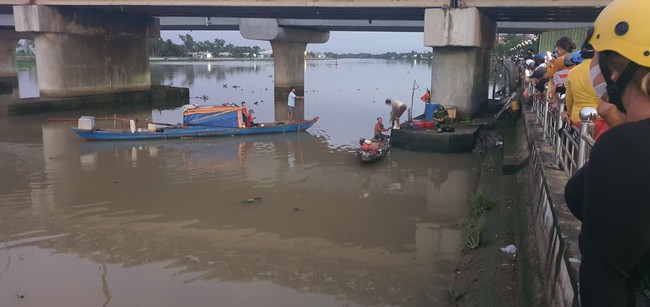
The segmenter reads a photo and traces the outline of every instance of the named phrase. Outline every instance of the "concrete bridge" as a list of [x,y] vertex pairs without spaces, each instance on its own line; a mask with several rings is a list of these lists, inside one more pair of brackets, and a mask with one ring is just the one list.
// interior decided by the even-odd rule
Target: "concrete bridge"
[[424,45],[432,48],[434,59],[431,78],[432,100],[444,102],[453,100],[463,114],[474,114],[486,101],[490,52],[494,47],[497,31],[534,33],[546,28],[585,25],[593,20],[610,0],[526,1],[502,0],[396,0],[318,1],[272,0],[268,1],[238,0],[218,1],[194,0],[186,1],[148,0],[0,0],[0,77],[10,78],[16,75],[15,54],[16,41],[22,37],[35,37],[40,94],[44,97],[67,97],[149,90],[151,86],[147,50],[147,38],[159,37],[160,29],[190,29],[239,30],[244,38],[270,41],[275,57],[275,98],[278,108],[283,105],[290,86],[295,86],[300,94],[304,88],[304,52],[308,43],[327,43],[330,31],[424,31]]

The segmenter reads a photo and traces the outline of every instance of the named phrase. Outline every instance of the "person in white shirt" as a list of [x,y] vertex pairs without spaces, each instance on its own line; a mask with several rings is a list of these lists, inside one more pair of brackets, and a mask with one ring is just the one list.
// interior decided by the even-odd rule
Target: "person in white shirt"
[[295,100],[296,98],[300,99],[305,97],[303,96],[297,96],[295,93],[295,87],[290,87],[290,92],[288,96],[288,119],[289,123],[293,123],[293,118],[295,111]]
[[391,126],[395,129],[399,129],[400,123],[400,117],[407,109],[407,107],[405,103],[399,100],[387,98],[385,102],[386,104],[391,106],[390,120]]

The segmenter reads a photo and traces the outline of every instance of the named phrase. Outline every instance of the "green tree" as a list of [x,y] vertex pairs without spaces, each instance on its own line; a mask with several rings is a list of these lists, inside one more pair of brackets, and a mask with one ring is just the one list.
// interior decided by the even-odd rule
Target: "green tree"
[[179,37],[183,43],[183,46],[186,52],[194,52],[198,51],[196,49],[197,46],[193,38],[190,34],[185,34],[187,35],[179,35]]

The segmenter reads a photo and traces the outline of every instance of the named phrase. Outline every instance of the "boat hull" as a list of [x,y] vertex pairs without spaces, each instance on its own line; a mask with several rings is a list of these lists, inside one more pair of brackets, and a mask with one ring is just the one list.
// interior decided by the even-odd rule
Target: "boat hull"
[[238,128],[211,127],[197,126],[164,128],[160,131],[153,132],[145,131],[141,132],[97,130],[88,131],[75,128],[71,128],[78,136],[84,139],[94,141],[144,140],[176,139],[185,138],[213,137],[224,136],[230,136],[279,133],[287,133],[303,131],[311,127],[318,120],[318,116],[312,120],[304,121],[294,124],[264,124],[256,127]]
[[357,152],[358,157],[362,163],[368,163],[376,161],[386,156],[390,148],[390,141],[386,139],[373,139],[370,141],[374,144],[378,144],[376,149],[368,149],[360,148]]

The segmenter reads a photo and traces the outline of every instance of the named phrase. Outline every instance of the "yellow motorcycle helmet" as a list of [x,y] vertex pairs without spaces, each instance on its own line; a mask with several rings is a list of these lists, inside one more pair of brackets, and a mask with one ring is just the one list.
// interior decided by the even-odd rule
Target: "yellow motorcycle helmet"
[[595,51],[613,51],[642,66],[650,67],[650,35],[647,33],[650,28],[650,18],[648,14],[650,11],[650,1],[646,0],[615,0],[606,7],[599,15],[594,24],[594,33],[590,41]]

